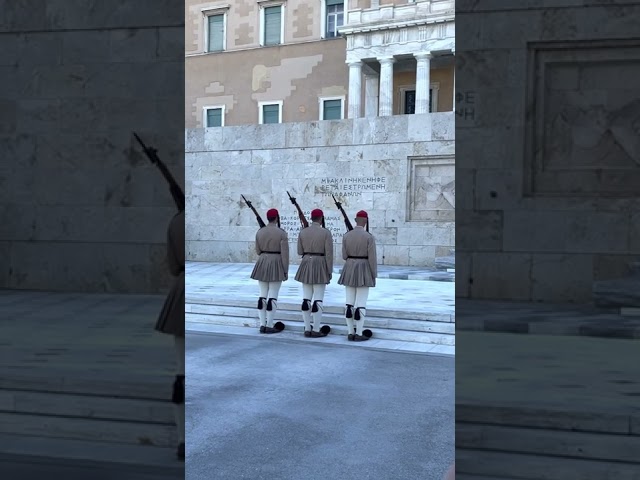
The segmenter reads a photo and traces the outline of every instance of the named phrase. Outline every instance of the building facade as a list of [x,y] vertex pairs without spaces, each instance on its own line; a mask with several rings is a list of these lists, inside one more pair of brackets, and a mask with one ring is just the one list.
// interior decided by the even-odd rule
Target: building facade
[[454,61],[455,43],[454,4],[453,0],[394,1],[358,0],[267,0],[209,1],[187,0],[185,4],[186,32],[186,91],[185,124],[188,129],[266,123],[302,122],[417,113],[453,111]]
[[254,262],[255,217],[240,199],[243,193],[263,215],[266,208],[278,208],[294,252],[300,222],[286,193],[296,196],[307,216],[312,208],[322,208],[335,241],[337,263],[341,263],[340,244],[345,225],[331,197],[335,195],[351,217],[362,208],[370,213],[372,233],[377,237],[379,264],[434,267],[436,258],[450,255],[455,243],[455,118],[453,107],[455,33],[453,0],[382,2],[355,0],[241,0],[231,3],[187,1],[186,7],[186,179],[187,209],[186,222],[187,260],[227,262]]

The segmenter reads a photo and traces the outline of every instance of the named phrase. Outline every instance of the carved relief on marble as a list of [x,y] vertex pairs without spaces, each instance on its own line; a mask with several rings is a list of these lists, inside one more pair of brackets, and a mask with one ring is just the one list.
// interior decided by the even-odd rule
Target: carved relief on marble
[[453,156],[410,157],[409,162],[407,190],[407,221],[423,221],[427,220],[438,221],[455,221],[455,160]]
[[640,85],[637,81],[640,76],[640,41],[619,41],[577,44],[541,44],[530,48],[528,103],[527,108],[526,185],[528,195],[593,196],[636,196],[640,182]]

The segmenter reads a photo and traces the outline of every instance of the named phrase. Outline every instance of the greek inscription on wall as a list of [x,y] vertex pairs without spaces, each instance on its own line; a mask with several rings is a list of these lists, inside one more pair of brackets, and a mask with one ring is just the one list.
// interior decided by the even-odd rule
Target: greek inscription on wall
[[363,192],[386,192],[386,177],[382,176],[372,176],[370,177],[339,177],[323,178],[319,179],[319,183],[315,189],[316,193],[322,196],[329,196],[334,195],[337,197],[360,197]]
[[[340,214],[336,215],[325,212],[325,228],[330,229],[334,242],[341,242],[343,236],[346,232],[346,227],[343,218]],[[287,232],[290,241],[297,241],[299,233],[302,227],[300,220],[298,215],[281,215],[281,228]],[[310,223],[310,218],[311,210],[303,210],[306,219]]]
[[456,100],[456,108],[455,112],[456,116],[463,120],[475,120],[475,116],[476,94],[474,91],[467,91],[463,92],[457,92],[455,96]]

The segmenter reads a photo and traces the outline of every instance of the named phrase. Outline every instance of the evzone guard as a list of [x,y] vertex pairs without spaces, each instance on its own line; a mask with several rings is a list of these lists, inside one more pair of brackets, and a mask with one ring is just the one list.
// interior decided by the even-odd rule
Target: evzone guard
[[298,237],[298,254],[303,256],[294,280],[302,282],[303,292],[303,299],[301,307],[304,324],[304,337],[325,337],[330,331],[330,327],[326,325],[321,327],[323,308],[323,299],[326,287],[331,282],[333,267],[333,241],[330,230],[323,228],[324,213],[319,209],[314,209],[311,213],[312,223],[306,228],[302,228]]
[[151,162],[157,166],[167,181],[178,212],[170,221],[167,233],[167,251],[166,258],[170,273],[174,278],[172,285],[155,325],[155,330],[173,336],[177,361],[176,370],[171,400],[175,407],[175,415],[178,437],[177,457],[183,462],[185,458],[185,313],[185,196],[181,188],[163,162],[159,159],[156,149],[145,145],[139,136],[134,132],[134,136]]
[[275,209],[271,209],[265,214],[269,223],[261,227],[256,234],[255,241],[256,252],[259,257],[251,274],[251,278],[258,281],[260,290],[257,308],[260,322],[260,333],[271,334],[282,331],[285,326],[281,321],[274,324],[274,319],[277,309],[277,301],[282,282],[288,280],[289,254],[288,234],[280,226],[279,212]]
[[345,316],[348,329],[348,341],[367,341],[371,336],[371,330],[364,330],[364,324],[366,312],[366,304],[370,288],[376,286],[377,268],[377,262],[375,238],[368,232],[368,215],[366,211],[362,210],[357,213],[355,218],[356,226],[344,234],[342,242],[342,255],[345,263],[337,283],[346,287],[346,301]]

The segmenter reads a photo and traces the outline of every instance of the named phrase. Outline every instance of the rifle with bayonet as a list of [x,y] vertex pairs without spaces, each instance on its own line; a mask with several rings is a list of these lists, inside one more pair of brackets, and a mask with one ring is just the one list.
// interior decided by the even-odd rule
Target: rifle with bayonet
[[134,131],[133,134],[147,156],[152,163],[157,166],[169,184],[172,196],[177,207],[180,212],[184,211],[185,207],[185,197],[184,193],[166,166],[159,158],[157,155],[157,150],[154,148],[146,146],[138,135]]
[[308,228],[309,224],[302,211],[296,200],[296,198],[291,196],[289,192],[287,191],[289,198],[292,203],[296,208],[303,228]]
[[354,230],[353,229],[353,227],[347,215],[342,206],[341,202],[338,202],[338,201],[332,193],[332,197],[337,207],[340,211],[342,214],[344,218],[345,225],[348,231]]
[[250,209],[252,210],[255,215],[260,228],[265,227],[265,223],[259,214],[253,206],[251,202],[246,199],[242,194],[241,196],[242,198]]

